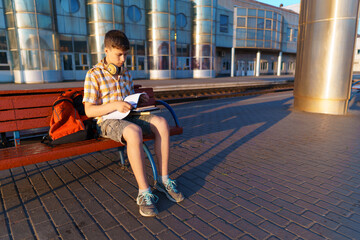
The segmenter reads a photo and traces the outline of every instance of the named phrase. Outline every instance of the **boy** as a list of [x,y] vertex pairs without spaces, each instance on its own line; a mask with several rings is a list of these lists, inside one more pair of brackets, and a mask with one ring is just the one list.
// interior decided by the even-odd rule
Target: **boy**
[[[97,118],[97,123],[101,136],[115,140],[127,144],[127,154],[139,188],[139,193],[136,200],[139,207],[139,211],[142,216],[156,216],[158,212],[155,205],[159,197],[153,195],[146,178],[145,165],[145,156],[142,148],[143,134],[153,132],[155,135],[155,151],[160,175],[155,188],[164,193],[172,202],[181,202],[184,198],[183,194],[177,190],[175,181],[171,180],[168,176],[169,146],[169,127],[167,122],[163,117],[152,115],[129,116],[121,120],[117,119],[110,119],[104,120],[100,117],[116,110],[123,112],[130,110],[132,106],[122,100],[128,95],[134,93],[133,82],[130,73],[123,67],[130,45],[128,40],[125,34],[118,30],[112,30],[106,33],[104,41],[105,51],[106,57],[91,69],[87,72],[84,85],[84,96],[83,101],[85,106],[86,116]],[[145,94],[139,100],[148,102],[149,97]]]

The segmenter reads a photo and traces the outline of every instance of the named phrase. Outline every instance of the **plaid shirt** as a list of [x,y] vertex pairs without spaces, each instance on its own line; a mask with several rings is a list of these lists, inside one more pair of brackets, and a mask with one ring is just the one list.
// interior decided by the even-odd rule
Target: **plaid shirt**
[[[87,72],[84,84],[84,91],[83,102],[88,102],[96,105],[100,105],[110,103],[116,101],[121,101],[127,96],[134,93],[134,86],[130,72],[126,70],[124,76],[119,75],[116,77],[108,72],[105,64],[104,59]],[[101,121],[101,118],[97,118],[97,119]]]

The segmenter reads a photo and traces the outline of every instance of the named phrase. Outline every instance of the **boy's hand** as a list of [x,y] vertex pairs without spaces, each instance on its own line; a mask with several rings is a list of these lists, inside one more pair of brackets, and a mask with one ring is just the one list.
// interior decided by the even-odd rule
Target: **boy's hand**
[[122,101],[117,101],[119,102],[114,102],[116,105],[116,110],[120,112],[126,112],[132,109],[133,108],[132,105],[126,102]]
[[149,97],[146,92],[142,92],[145,93],[141,95],[139,99],[139,103],[147,103],[149,101]]

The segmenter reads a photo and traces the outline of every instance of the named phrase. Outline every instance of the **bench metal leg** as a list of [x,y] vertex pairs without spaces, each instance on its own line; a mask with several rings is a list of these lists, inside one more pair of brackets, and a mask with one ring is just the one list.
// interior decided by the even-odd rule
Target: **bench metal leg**
[[152,168],[154,179],[154,185],[157,181],[158,175],[157,171],[157,168],[154,160],[152,156],[150,151],[145,143],[143,143],[143,148],[150,162]]
[[122,167],[125,167],[125,163],[124,152],[125,147],[119,147],[118,150],[120,156],[120,160]]
[[[150,162],[152,168],[154,179],[155,184],[156,182],[158,177],[157,168],[154,160],[150,151],[145,143],[143,143],[143,148]],[[121,166],[122,168],[126,168],[124,153],[125,147],[118,147],[118,150],[120,158]]]
[[20,144],[20,135],[19,131],[14,131],[13,134],[14,138],[14,142],[15,146],[19,146]]

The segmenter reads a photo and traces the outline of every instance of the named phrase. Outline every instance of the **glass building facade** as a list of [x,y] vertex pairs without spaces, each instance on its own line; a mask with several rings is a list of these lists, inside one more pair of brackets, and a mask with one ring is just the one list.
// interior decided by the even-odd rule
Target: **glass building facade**
[[275,11],[258,9],[246,8],[242,8],[238,7],[235,9],[236,13],[236,47],[245,48],[262,48],[269,49],[280,50],[282,23],[282,16]]
[[[262,74],[293,73],[295,65],[298,13],[246,0],[32,0],[1,0],[0,5],[0,83],[36,83],[83,80],[87,71],[105,56],[104,49],[104,36],[107,31],[114,29],[123,30],[129,38],[131,46],[126,61],[127,68],[131,70],[134,78],[162,79],[167,78],[194,78],[211,77],[234,74],[239,75],[253,75],[255,70]],[[259,65],[261,69],[254,70]]]

